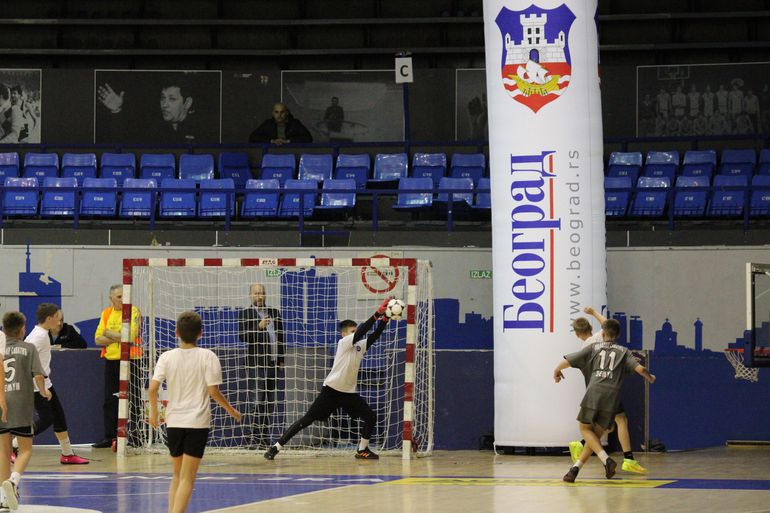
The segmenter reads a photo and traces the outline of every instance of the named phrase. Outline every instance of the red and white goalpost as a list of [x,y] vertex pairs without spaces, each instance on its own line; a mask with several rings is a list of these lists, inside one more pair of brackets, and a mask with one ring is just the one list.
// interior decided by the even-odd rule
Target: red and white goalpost
[[[359,391],[379,417],[371,445],[376,452],[400,451],[404,458],[431,453],[433,444],[434,335],[432,277],[430,262],[407,258],[281,258],[125,259],[123,263],[123,319],[119,401],[118,454],[156,452],[164,447],[165,429],[154,430],[145,421],[148,411],[147,390],[158,355],[176,345],[174,330],[176,317],[184,310],[196,310],[203,318],[204,334],[199,344],[216,352],[223,366],[223,394],[244,415],[244,422],[237,426],[218,406],[213,410],[209,448],[230,451],[263,448],[267,440],[275,441],[282,431],[304,413],[317,394],[331,364],[339,335],[337,323],[345,318],[363,322],[385,297],[392,296],[405,300],[408,309],[402,321],[391,321],[378,342],[368,351],[359,374]],[[277,380],[261,379],[268,370],[246,357],[247,349],[239,333],[238,312],[250,305],[249,285],[259,282],[265,286],[267,305],[281,309],[285,346],[285,365]],[[349,450],[358,440],[358,424],[339,411],[325,423],[315,424],[297,435],[289,444],[288,450],[322,451]],[[130,311],[134,305],[140,310],[142,358],[130,361]]]

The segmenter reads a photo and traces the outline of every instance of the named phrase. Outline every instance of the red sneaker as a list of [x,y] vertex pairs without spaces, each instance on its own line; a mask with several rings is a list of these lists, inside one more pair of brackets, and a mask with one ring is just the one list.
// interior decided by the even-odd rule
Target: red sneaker
[[60,461],[61,464],[70,465],[78,465],[87,464],[91,462],[89,460],[73,454],[68,456],[62,455],[61,454]]

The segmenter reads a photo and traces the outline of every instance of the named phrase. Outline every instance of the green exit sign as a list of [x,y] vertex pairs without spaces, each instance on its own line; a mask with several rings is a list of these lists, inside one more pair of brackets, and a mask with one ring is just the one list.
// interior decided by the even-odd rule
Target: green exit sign
[[492,271],[488,270],[471,270],[470,273],[470,279],[491,279],[492,277]]
[[283,273],[282,269],[278,268],[269,268],[265,270],[267,278],[268,277],[280,277]]

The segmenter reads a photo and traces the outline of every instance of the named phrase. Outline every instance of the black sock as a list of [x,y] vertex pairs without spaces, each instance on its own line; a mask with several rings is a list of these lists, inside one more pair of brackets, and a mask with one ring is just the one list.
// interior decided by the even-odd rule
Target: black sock
[[625,459],[629,459],[633,460],[634,458],[633,453],[632,451],[628,451],[623,453]]
[[585,440],[581,440],[580,443],[581,445],[585,446],[586,444]]

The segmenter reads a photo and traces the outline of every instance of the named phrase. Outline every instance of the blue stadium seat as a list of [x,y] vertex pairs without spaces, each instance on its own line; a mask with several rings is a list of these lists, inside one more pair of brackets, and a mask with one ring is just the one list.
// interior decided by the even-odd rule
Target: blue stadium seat
[[24,188],[13,190],[5,190],[3,198],[3,206],[2,215],[7,216],[15,216],[32,217],[37,214],[38,202],[38,182],[37,178],[31,177],[24,178],[14,177],[6,177],[3,184],[6,188],[11,187]]
[[731,150],[727,149],[722,151],[722,157],[719,169],[719,174],[723,175],[742,176],[749,177],[753,175],[755,164],[756,166],[756,155],[755,151],[750,149],[742,150]]
[[708,215],[712,217],[733,217],[743,215],[745,198],[745,190],[737,189],[739,187],[746,187],[748,183],[748,177],[741,175],[718,175],[714,177],[712,198],[708,210]]
[[227,210],[228,192],[229,190],[230,214],[232,218],[235,214],[235,194],[231,192],[236,188],[234,178],[221,178],[223,179],[203,180],[200,183],[200,198],[198,210],[198,216],[202,218],[207,217],[226,217]]
[[674,217],[701,217],[705,214],[709,193],[709,178],[705,176],[678,176],[675,186],[674,211]]
[[300,156],[299,167],[299,173],[298,178],[301,180],[314,180],[319,183],[332,178],[333,166],[333,157],[329,154],[304,154]]
[[[485,211],[491,210],[491,191],[489,191],[490,187],[490,178],[481,178],[478,183],[476,188],[477,190],[475,203],[472,208]],[[488,192],[478,192],[481,190],[485,190]]]
[[468,178],[462,178],[442,177],[439,182],[438,186],[439,190],[435,202],[443,204],[448,204],[449,200],[449,193],[440,191],[443,189],[461,189],[468,192],[456,192],[452,193],[452,199],[454,208],[463,207],[471,207],[473,204],[473,196],[474,184],[472,179]]
[[406,177],[408,173],[408,157],[406,153],[400,153],[396,154],[376,154],[374,165],[373,177],[369,182],[374,183],[393,182],[397,181],[401,178]]
[[[298,217],[301,211],[304,217],[311,217],[315,206],[316,196],[316,192],[318,189],[318,183],[314,180],[288,179],[284,185],[284,191],[281,198],[278,214],[279,217]],[[298,189],[312,191],[307,193],[293,192],[285,192],[286,189]],[[300,206],[300,196],[304,205]]]
[[[190,218],[195,217],[197,211],[196,196],[196,181],[192,179],[172,179],[167,178],[161,182],[160,191],[160,206],[159,215],[163,218]],[[171,190],[173,189],[185,189],[183,190]]]
[[61,177],[75,177],[79,186],[85,178],[96,178],[97,174],[97,159],[94,153],[77,154],[65,153],[62,158]]
[[412,160],[412,172],[411,176],[415,178],[428,177],[432,179],[435,188],[437,188],[441,179],[445,177],[447,172],[447,156],[443,153],[414,153]]
[[660,217],[664,215],[667,201],[668,191],[670,184],[669,180],[665,177],[639,177],[637,184],[637,191],[633,198],[629,215],[636,217]]
[[483,153],[464,154],[460,153],[456,153],[452,155],[449,176],[453,178],[471,178],[476,186],[483,175],[484,177],[486,166],[486,160]]
[[42,217],[52,217],[73,216],[75,211],[75,197],[77,193],[76,189],[78,185],[76,177],[64,177],[62,178],[44,178],[43,185],[44,188],[52,187],[61,188],[61,190],[43,190],[40,207],[40,213]]
[[244,189],[247,180],[251,178],[249,155],[245,152],[223,152],[219,154],[218,168],[220,178],[225,179],[232,179],[236,189]]
[[8,152],[6,153],[0,153],[0,181],[4,181],[5,177],[18,177],[20,171],[19,156],[17,152]]
[[38,183],[41,184],[44,178],[51,177],[59,177],[59,158],[57,153],[26,153],[24,159],[23,177],[34,177],[38,179]]
[[119,211],[119,215],[123,218],[139,217],[150,218],[153,211],[153,200],[156,194],[157,184],[154,179],[146,179],[126,178],[123,184],[123,190],[121,203]]
[[607,169],[607,178],[628,178],[632,184],[637,182],[640,172],[640,168],[633,166],[613,166]]
[[136,159],[134,153],[103,153],[101,156],[101,178],[114,178],[118,186],[122,186],[126,178],[136,178]]
[[356,192],[356,183],[354,179],[332,179],[324,181],[322,190],[341,190],[343,189],[351,192],[322,192],[320,205],[315,208],[317,209],[331,211],[349,211],[355,207]]
[[757,175],[752,178],[752,185],[753,189],[751,193],[750,208],[749,215],[753,217],[766,216],[770,216],[770,175]]
[[261,170],[261,180],[272,179],[277,179],[282,187],[288,179],[292,179],[295,177],[296,157],[292,154],[265,154],[262,159]]
[[[82,187],[83,190],[80,209],[81,216],[104,217],[114,217],[116,212],[117,194],[117,180],[114,178],[85,178]],[[111,190],[92,190],[97,188],[110,188]]]
[[685,153],[681,173],[684,176],[706,176],[710,179],[716,169],[717,159],[716,151],[712,150],[702,150],[696,151],[692,150]]
[[179,159],[179,179],[193,180],[196,182],[206,179],[214,179],[214,158],[212,154],[182,154]]
[[[643,163],[643,157],[641,152],[611,152],[608,162],[607,176],[613,177],[630,176],[633,172],[637,177],[641,170]],[[617,174],[621,170],[625,171],[625,174]]]
[[630,177],[626,176],[620,177],[607,177],[604,179],[605,197],[605,217],[625,217],[628,210],[629,201],[632,191],[633,183]]
[[770,149],[762,149],[759,155],[759,159],[757,167],[756,174],[761,175],[770,175]]
[[399,180],[397,203],[392,207],[397,210],[424,210],[432,207],[433,195],[431,192],[408,192],[408,191],[432,189],[434,184],[430,178],[414,178],[404,177]]
[[249,179],[246,183],[246,191],[242,207],[241,214],[242,218],[268,217],[272,217],[276,216],[278,212],[280,188],[281,186],[278,179]]
[[157,183],[161,183],[165,179],[171,179],[176,178],[176,163],[175,156],[169,152],[164,154],[142,154],[140,158],[140,178],[147,179],[155,179]]
[[655,151],[649,151],[647,155],[646,162],[643,172],[644,176],[658,177],[663,176],[668,177],[673,184],[679,168],[679,153],[676,151],[667,151],[663,152]]
[[369,178],[371,164],[369,154],[341,154],[338,156],[334,176],[337,179],[354,179],[356,183],[356,188],[360,190],[365,189],[367,181]]

